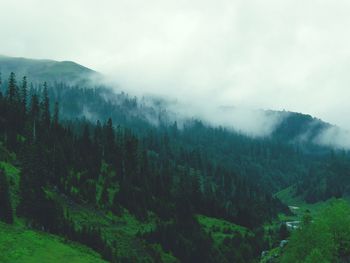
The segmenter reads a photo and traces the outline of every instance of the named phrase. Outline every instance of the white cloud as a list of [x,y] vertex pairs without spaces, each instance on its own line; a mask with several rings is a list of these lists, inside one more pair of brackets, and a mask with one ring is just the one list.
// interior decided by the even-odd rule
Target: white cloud
[[350,148],[350,132],[346,130],[342,129],[338,127],[329,127],[317,137],[315,139],[315,143],[320,144],[325,146],[329,146],[338,149],[344,149],[349,150]]

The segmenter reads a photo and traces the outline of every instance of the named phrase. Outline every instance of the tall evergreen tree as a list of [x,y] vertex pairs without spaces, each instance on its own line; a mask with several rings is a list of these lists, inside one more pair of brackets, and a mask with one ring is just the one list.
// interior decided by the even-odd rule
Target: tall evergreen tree
[[26,110],[27,104],[28,89],[27,86],[27,80],[26,76],[24,76],[22,81],[21,92],[21,98],[22,108],[23,106],[24,110]]
[[29,117],[31,122],[32,131],[31,132],[31,136],[33,140],[36,140],[37,134],[37,129],[40,113],[40,108],[38,96],[35,94],[33,94],[31,98],[30,109],[29,113]]
[[14,72],[11,72],[9,78],[8,88],[7,93],[7,97],[10,102],[13,102],[17,100],[19,95],[18,92],[18,88],[16,84],[16,76]]
[[54,128],[57,128],[59,124],[59,104],[56,100],[54,107],[53,123]]
[[43,203],[44,205],[46,199],[46,195],[44,189],[47,178],[45,177],[48,173],[48,170],[45,164],[45,157],[42,149],[39,144],[30,144],[24,153],[23,160],[22,174],[20,182],[20,202],[18,207],[17,212],[20,216],[24,216],[31,219],[32,223],[40,225],[42,219],[47,212],[42,209]]
[[98,146],[100,147],[102,142],[101,143],[102,133],[102,129],[101,122],[98,120],[97,119],[96,126],[94,132],[94,143]]
[[115,149],[115,135],[112,120],[110,117],[104,127],[104,153],[106,161],[111,164],[113,161],[113,153]]
[[42,113],[41,120],[43,125],[47,128],[50,126],[50,103],[48,93],[47,83],[45,81],[44,86],[43,92],[42,94],[41,109],[41,115]]
[[13,214],[11,202],[10,197],[9,187],[7,179],[2,169],[0,169],[0,220],[5,222],[6,223],[12,224],[13,222]]

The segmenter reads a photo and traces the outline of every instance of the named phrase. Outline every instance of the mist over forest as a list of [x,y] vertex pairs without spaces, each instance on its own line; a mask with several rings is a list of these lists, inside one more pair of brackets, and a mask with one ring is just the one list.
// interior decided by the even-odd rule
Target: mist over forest
[[146,4],[139,0],[68,1],[14,0],[0,3],[0,263],[58,262],[87,263],[95,262],[130,263],[345,263],[350,261],[350,130],[348,97],[350,40],[348,36],[350,3],[344,0],[302,1],[253,0],[153,1]]

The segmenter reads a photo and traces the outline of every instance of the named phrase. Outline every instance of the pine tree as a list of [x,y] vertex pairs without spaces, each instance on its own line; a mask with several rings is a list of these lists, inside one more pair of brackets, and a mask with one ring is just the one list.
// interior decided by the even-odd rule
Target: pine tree
[[24,110],[24,112],[25,112],[27,105],[27,94],[28,96],[27,89],[28,89],[27,86],[27,80],[26,76],[24,76],[22,81],[21,92],[21,100],[22,106]]
[[115,149],[115,137],[112,120],[110,117],[104,127],[104,153],[106,161],[110,164],[113,162],[113,153]]
[[40,109],[38,96],[35,94],[33,94],[31,98],[30,109],[29,113],[29,117],[31,122],[32,132],[32,139],[35,140],[36,140],[37,134],[37,127],[40,114]]
[[20,189],[20,202],[18,206],[17,211],[18,215],[26,217],[32,221],[36,225],[41,225],[42,219],[48,211],[44,211],[42,208],[46,201],[46,195],[44,189],[45,184],[46,186],[46,180],[45,175],[47,175],[48,171],[47,167],[45,165],[43,149],[39,146],[41,145],[32,144],[24,151],[23,161],[22,174],[19,187]]
[[59,104],[56,100],[54,107],[53,123],[53,125],[55,129],[58,127],[59,123]]
[[10,102],[13,102],[16,101],[19,97],[17,84],[16,86],[16,78],[15,73],[11,72],[9,79],[7,94],[7,97]]
[[115,144],[114,143],[115,138],[113,126],[112,120],[113,119],[109,118],[106,124],[105,128],[106,144],[111,145]]
[[7,95],[7,99],[8,111],[7,109],[8,117],[7,124],[10,132],[7,133],[7,143],[8,147],[12,150],[16,150],[19,145],[18,142],[17,137],[17,133],[19,133],[23,127],[21,110],[20,109],[20,101],[19,92],[18,88],[16,84],[16,78],[14,73],[12,72],[10,75],[8,84]]
[[[4,96],[2,90],[2,86],[1,71],[0,74],[0,113],[4,113],[6,109],[6,104]],[[6,120],[4,118],[0,118],[0,133],[4,133],[6,125]]]
[[100,147],[102,142],[101,143],[102,133],[102,129],[101,122],[98,120],[97,120],[95,129],[94,134],[94,143],[98,146]]
[[90,130],[88,125],[86,125],[88,124],[84,125],[84,128],[82,138],[82,143],[84,147],[89,148],[91,143],[90,136]]
[[41,105],[41,115],[42,113],[41,120],[43,125],[47,128],[50,126],[50,103],[49,101],[47,84],[45,81],[42,97]]
[[9,187],[7,179],[3,171],[0,168],[0,220],[6,223],[11,224],[13,223],[13,214],[11,202],[10,198]]
[[29,113],[31,118],[32,119],[37,120],[39,117],[40,111],[39,100],[37,95],[35,93],[34,96],[33,94],[31,98],[30,109]]

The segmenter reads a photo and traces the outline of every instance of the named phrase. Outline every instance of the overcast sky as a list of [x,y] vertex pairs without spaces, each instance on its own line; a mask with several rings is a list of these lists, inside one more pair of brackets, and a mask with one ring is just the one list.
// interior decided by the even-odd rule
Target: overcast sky
[[72,60],[112,76],[121,86],[132,91],[165,95],[199,105],[232,105],[240,107],[289,110],[308,113],[350,129],[350,0],[254,0],[211,0],[124,0],[0,0],[0,54],[18,56],[64,60]]

